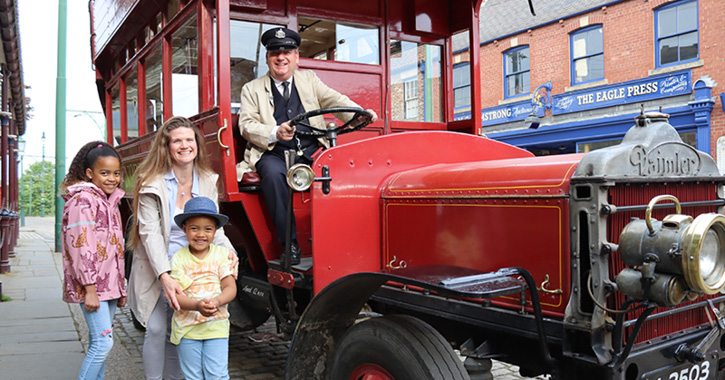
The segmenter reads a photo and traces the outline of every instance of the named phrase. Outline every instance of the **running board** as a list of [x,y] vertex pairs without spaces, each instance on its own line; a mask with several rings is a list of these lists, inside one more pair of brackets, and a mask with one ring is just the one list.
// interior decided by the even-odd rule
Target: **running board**
[[416,286],[434,291],[441,295],[471,298],[491,298],[523,292],[528,289],[526,282],[518,277],[510,277],[520,274],[517,270],[510,268],[504,268],[494,272],[482,272],[460,267],[441,265],[424,265],[426,266],[409,267],[397,269],[386,274],[391,282],[398,282],[410,286]]

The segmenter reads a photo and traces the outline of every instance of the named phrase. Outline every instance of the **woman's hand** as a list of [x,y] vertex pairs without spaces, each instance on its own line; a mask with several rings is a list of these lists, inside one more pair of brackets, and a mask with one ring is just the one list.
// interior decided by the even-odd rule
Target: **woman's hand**
[[117,307],[122,307],[126,306],[127,301],[127,297],[124,296],[119,298],[117,303]]
[[238,269],[239,259],[235,252],[231,249],[229,249],[229,252],[228,259],[232,261],[231,266],[231,268],[233,272],[233,276],[236,280],[238,277]]
[[162,273],[159,277],[159,281],[160,281],[164,291],[164,296],[168,302],[170,307],[171,307],[175,310],[181,310],[176,296],[178,294],[183,294],[182,290],[176,281],[172,279],[168,273]]
[[85,293],[84,309],[89,312],[95,312],[99,310],[100,302],[96,290],[95,283],[90,285],[85,286],[86,295]]

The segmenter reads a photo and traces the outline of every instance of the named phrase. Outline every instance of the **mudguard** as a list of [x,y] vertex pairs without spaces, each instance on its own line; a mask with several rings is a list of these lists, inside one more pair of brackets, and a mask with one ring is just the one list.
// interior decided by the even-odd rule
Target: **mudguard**
[[466,268],[440,265],[432,265],[396,270],[395,274],[366,272],[358,273],[343,277],[331,283],[320,291],[310,303],[301,317],[294,334],[287,360],[285,380],[328,380],[332,354],[339,340],[347,329],[354,323],[360,311],[376,290],[389,281],[431,290],[441,295],[476,298],[486,298],[521,292],[528,288],[525,281],[509,276],[519,274],[520,268],[505,268],[496,272],[484,273]]

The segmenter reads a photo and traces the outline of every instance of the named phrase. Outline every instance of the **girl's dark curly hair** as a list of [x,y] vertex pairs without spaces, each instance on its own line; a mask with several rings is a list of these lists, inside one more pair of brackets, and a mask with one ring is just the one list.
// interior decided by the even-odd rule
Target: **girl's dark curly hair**
[[78,152],[74,158],[64,179],[59,188],[61,193],[64,193],[69,186],[81,182],[87,182],[86,169],[91,168],[100,157],[114,157],[120,160],[120,156],[113,146],[103,141],[93,141],[84,145]]

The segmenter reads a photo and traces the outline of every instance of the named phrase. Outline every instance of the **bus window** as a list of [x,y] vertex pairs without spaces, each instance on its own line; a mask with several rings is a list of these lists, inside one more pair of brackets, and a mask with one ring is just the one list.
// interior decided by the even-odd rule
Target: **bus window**
[[231,63],[230,61],[231,84],[232,114],[238,113],[241,103],[241,90],[244,84],[267,73],[268,69],[266,62],[266,49],[260,43],[261,35],[266,31],[278,25],[263,24],[236,20],[231,20],[230,25],[230,47]]
[[402,41],[391,40],[391,61],[392,107],[392,118],[396,121],[410,121],[443,122],[443,112],[442,105],[441,50],[440,46]]
[[171,42],[172,48],[172,76],[171,80],[172,96],[172,110],[174,115],[189,117],[195,115],[199,112],[199,87],[197,57],[197,44],[198,43],[196,14],[184,23],[173,33]]
[[129,72],[125,78],[126,84],[126,106],[127,138],[130,139],[135,138],[139,136],[138,129],[139,129],[138,108],[138,76],[137,69],[135,68]]
[[302,38],[302,43],[300,47],[300,56],[306,58],[368,64],[380,64],[379,49],[379,32],[377,27],[301,17],[298,21],[300,26],[299,31]]
[[120,144],[122,140],[121,131],[121,110],[120,87],[120,80],[112,86],[111,90],[111,94],[112,116],[113,138],[113,145],[116,146]]
[[161,44],[156,44],[151,50],[145,61],[145,91],[146,107],[145,112],[146,122],[145,133],[150,133],[155,131],[161,126],[164,121],[163,114],[162,85],[162,55]]

